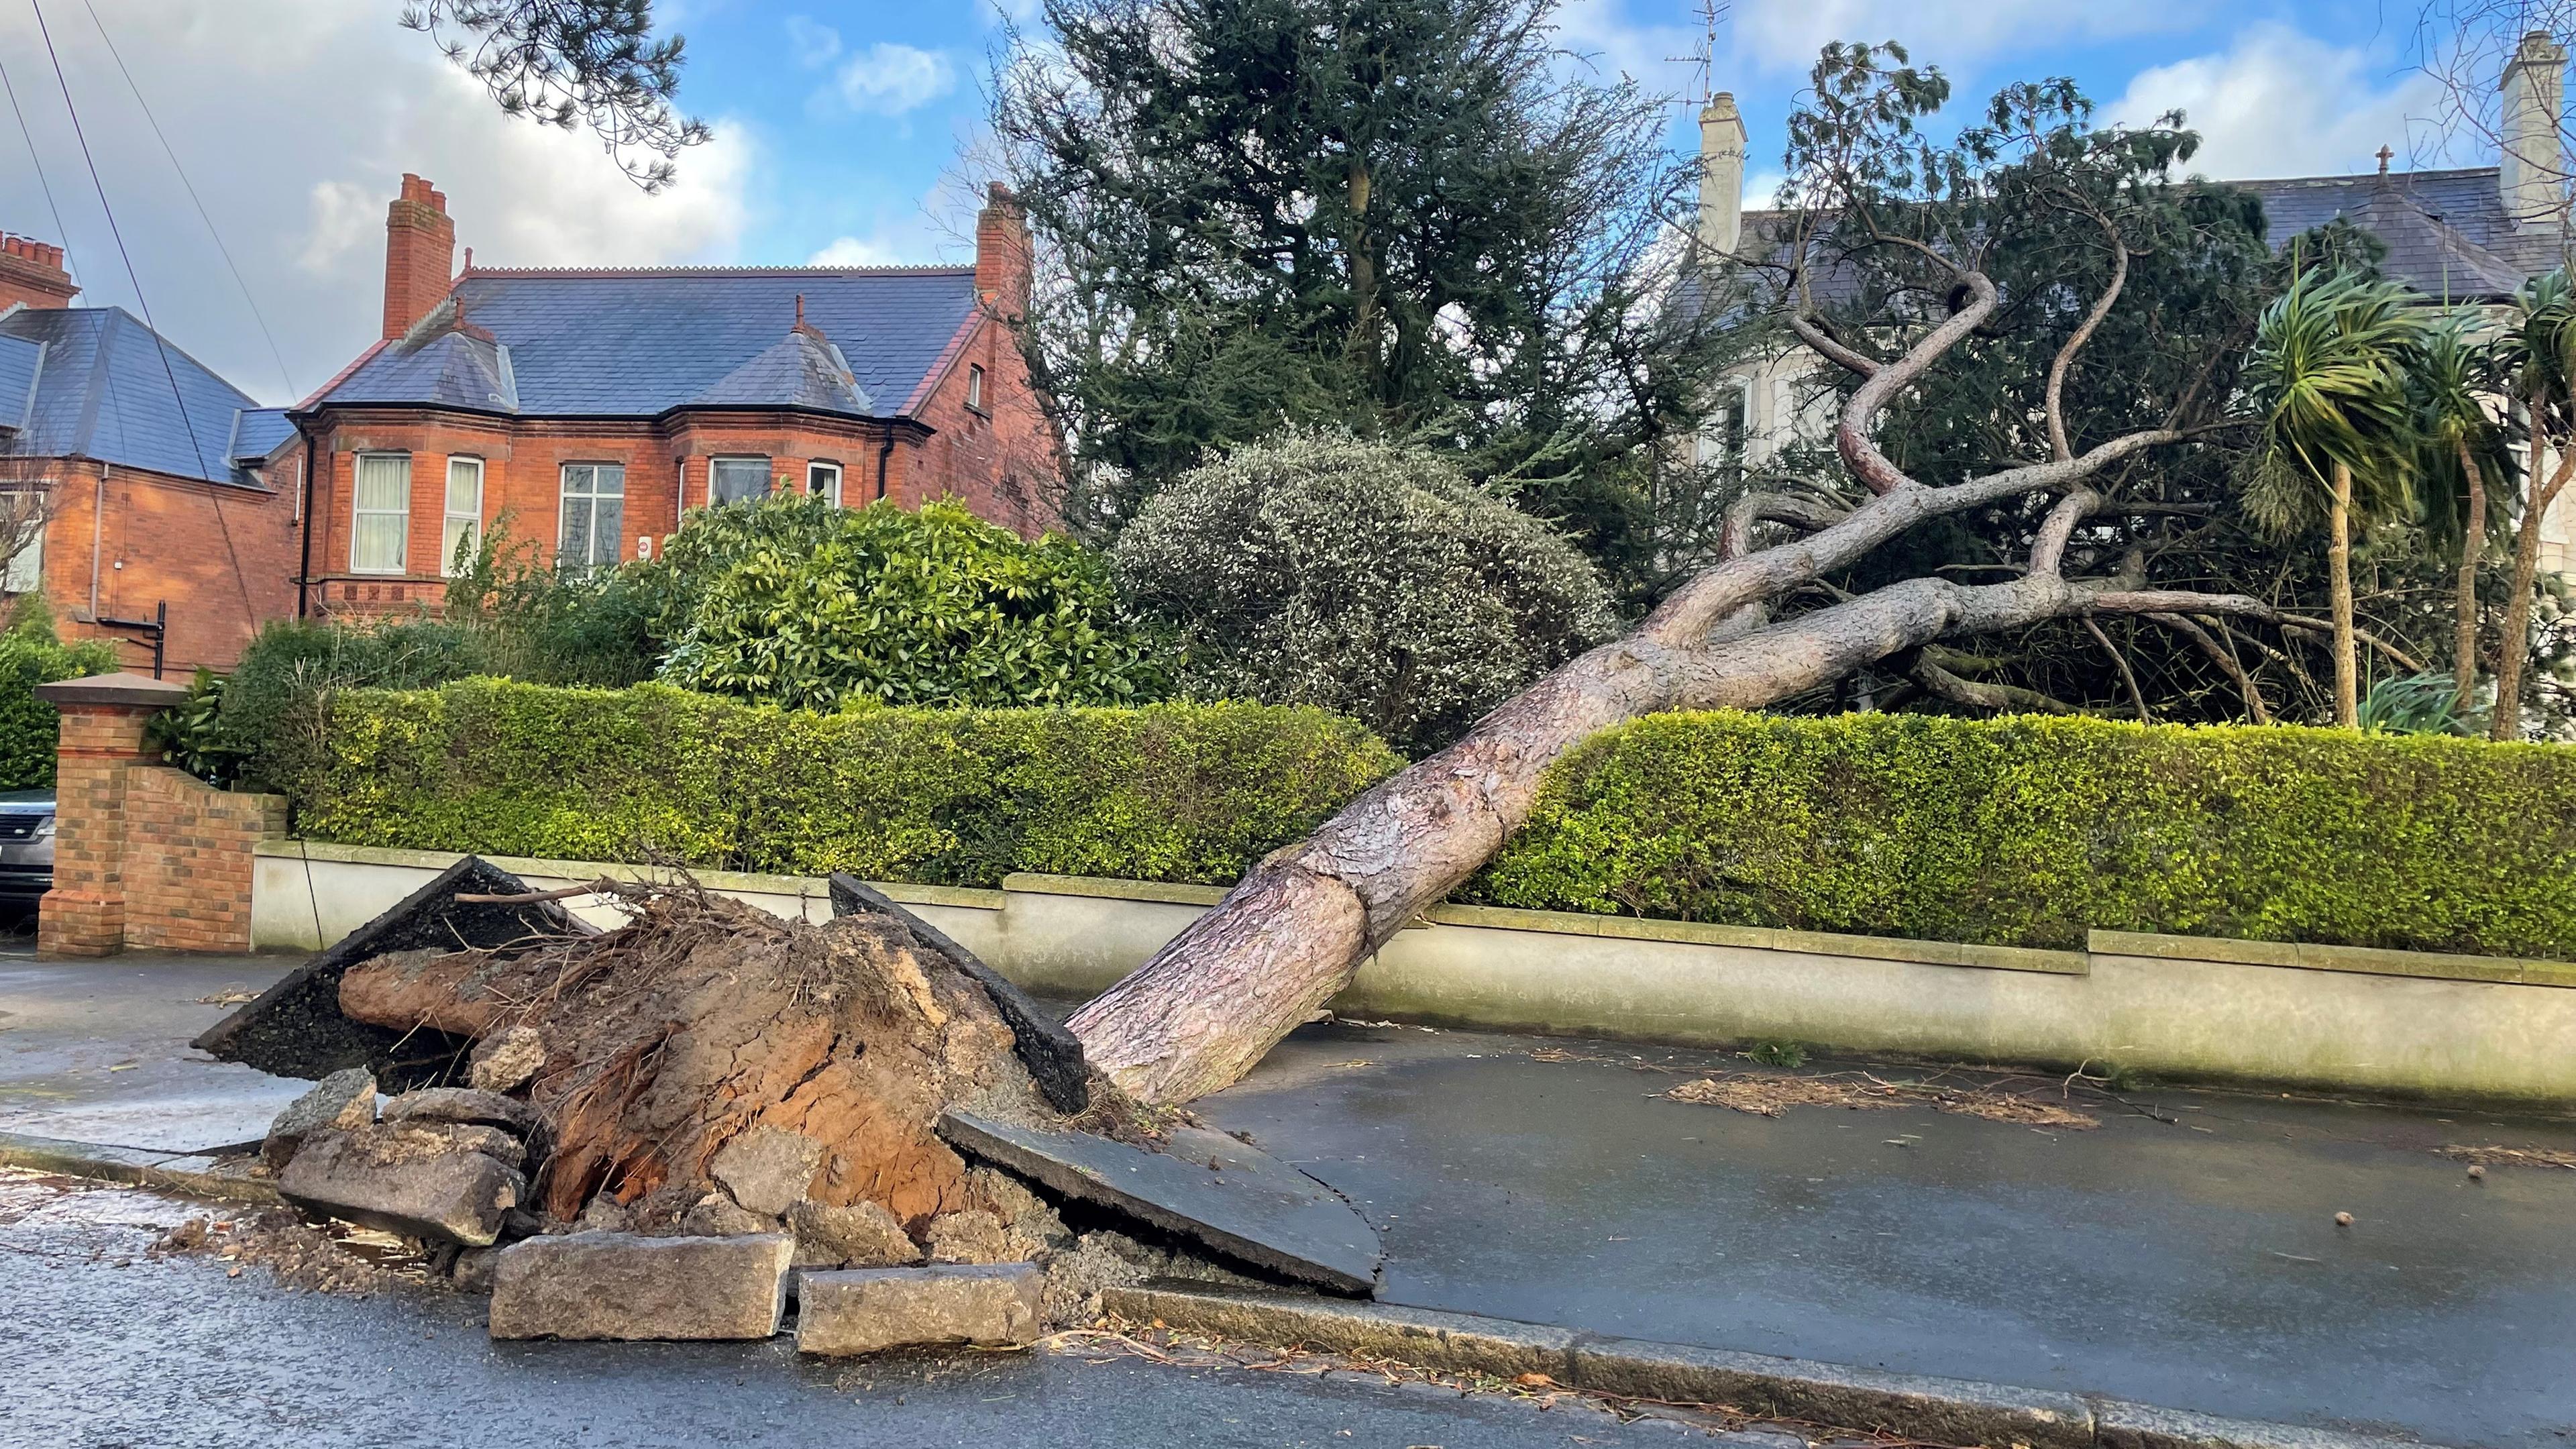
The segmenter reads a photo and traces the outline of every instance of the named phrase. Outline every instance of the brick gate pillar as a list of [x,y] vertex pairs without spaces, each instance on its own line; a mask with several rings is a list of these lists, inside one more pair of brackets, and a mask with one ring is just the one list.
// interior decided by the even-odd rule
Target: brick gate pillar
[[125,945],[127,871],[125,809],[131,771],[158,764],[157,753],[146,747],[145,731],[151,716],[185,698],[187,689],[177,684],[125,672],[38,685],[34,694],[58,707],[62,719],[58,750],[56,855],[53,885],[40,901],[38,950],[47,956],[103,956],[119,952]]

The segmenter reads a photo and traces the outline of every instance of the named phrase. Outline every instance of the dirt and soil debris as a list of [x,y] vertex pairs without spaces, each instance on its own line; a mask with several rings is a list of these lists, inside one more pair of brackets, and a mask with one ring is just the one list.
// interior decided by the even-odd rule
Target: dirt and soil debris
[[2522,1166],[2576,1170],[2576,1152],[2557,1149],[2521,1148],[2493,1145],[2455,1145],[2436,1148],[2437,1155],[2479,1166]]
[[290,1209],[270,1207],[223,1216],[197,1215],[169,1230],[148,1249],[148,1256],[204,1256],[236,1264],[229,1272],[237,1277],[243,1265],[267,1269],[279,1285],[294,1290],[365,1296],[397,1287],[430,1285],[447,1281],[435,1258],[394,1237],[338,1223],[309,1224]]
[[1594,1062],[1639,1071],[1688,1076],[1694,1078],[1652,1095],[1679,1102],[1723,1107],[1748,1114],[1775,1118],[1795,1107],[1837,1107],[1849,1110],[1878,1110],[1917,1107],[1998,1122],[2036,1127],[2087,1130],[2100,1126],[2101,1118],[2072,1104],[2082,1078],[2054,1082],[2007,1076],[1983,1081],[1901,1080],[1866,1070],[1803,1072],[1786,1069],[1711,1071],[1647,1062],[1641,1059],[1585,1055],[1557,1048],[1541,1048],[1530,1053],[1532,1060],[1553,1063]]

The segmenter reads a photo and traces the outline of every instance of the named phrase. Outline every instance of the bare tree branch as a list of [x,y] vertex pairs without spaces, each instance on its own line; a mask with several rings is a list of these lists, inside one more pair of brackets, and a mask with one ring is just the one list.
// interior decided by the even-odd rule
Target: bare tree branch
[[2251,676],[2231,650],[2224,647],[2207,629],[2182,614],[2159,612],[2144,616],[2193,641],[2236,685],[2247,707],[2252,721],[2260,726],[2270,724],[2272,720],[2265,700]]

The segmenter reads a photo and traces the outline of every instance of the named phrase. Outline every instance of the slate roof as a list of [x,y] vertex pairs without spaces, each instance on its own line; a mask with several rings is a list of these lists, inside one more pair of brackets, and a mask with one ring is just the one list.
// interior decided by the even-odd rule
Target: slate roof
[[296,429],[285,408],[245,410],[237,414],[232,440],[228,450],[229,460],[237,466],[255,466],[266,459],[278,446],[296,434]]
[[[41,345],[42,353],[23,427],[0,436],[0,454],[27,457],[75,457],[213,482],[245,483],[229,455],[239,413],[258,411],[255,401],[119,307],[54,309],[22,308],[0,317],[0,338]],[[0,358],[0,373],[11,365]]]
[[27,427],[44,353],[43,344],[36,340],[11,336],[0,336],[0,432],[14,432]]
[[[2302,234],[2340,216],[2377,237],[2388,249],[2380,264],[2381,273],[2430,298],[2458,301],[2500,300],[2513,294],[2528,278],[2560,266],[2564,254],[2561,234],[2551,225],[2514,226],[2498,192],[2497,167],[2218,182],[2253,194],[2263,203],[2268,244],[2278,251]],[[1793,214],[1762,209],[1743,214],[1747,249],[1759,248],[1762,236],[1781,236],[1771,249],[1774,260],[1787,262],[1786,236]],[[1855,280],[1828,260],[1808,280],[1821,299],[1851,301]],[[1690,276],[1681,284],[1679,303],[1688,308],[1699,304],[1699,279]]]
[[2471,300],[2507,297],[2529,278],[2561,264],[2562,236],[2552,224],[2513,225],[2499,192],[2497,167],[2229,182],[2263,201],[2269,242],[2277,251],[2297,235],[2341,216],[2377,236],[2389,249],[2380,264],[2382,273],[2429,297]]
[[[651,416],[689,405],[798,406],[873,417],[905,406],[973,313],[977,302],[972,267],[932,268],[690,268],[619,270],[474,269],[459,277],[448,302],[399,342],[388,343],[314,400],[312,406],[398,403],[452,406],[524,416]],[[801,294],[805,319],[829,346],[809,347],[793,331]],[[465,347],[475,333],[490,339],[483,349]],[[462,331],[449,308],[462,305]]]

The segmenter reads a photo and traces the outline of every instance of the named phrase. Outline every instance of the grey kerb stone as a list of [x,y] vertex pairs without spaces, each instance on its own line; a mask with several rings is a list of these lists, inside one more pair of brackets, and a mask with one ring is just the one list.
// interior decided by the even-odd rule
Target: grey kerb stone
[[1036,1341],[1040,1322],[1043,1276],[1033,1263],[981,1265],[950,1265],[808,1273],[801,1276],[797,1344],[801,1353],[830,1356],[865,1354],[900,1347],[956,1344],[1023,1345]]
[[494,1273],[488,1332],[496,1339],[719,1340],[762,1339],[778,1332],[792,1241],[782,1233],[727,1237],[652,1237],[623,1233],[589,1232],[527,1239],[501,1252]]

